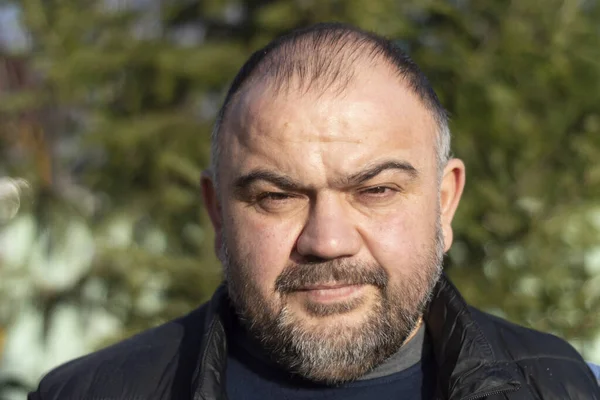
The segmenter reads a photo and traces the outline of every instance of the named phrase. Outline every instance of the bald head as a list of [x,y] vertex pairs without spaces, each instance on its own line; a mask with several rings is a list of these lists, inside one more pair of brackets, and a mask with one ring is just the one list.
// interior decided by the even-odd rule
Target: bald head
[[438,127],[437,149],[440,171],[450,157],[450,133],[448,127],[447,116],[428,80],[415,63],[393,42],[377,35],[348,25],[333,23],[324,23],[293,31],[275,40],[253,54],[243,66],[234,79],[217,117],[212,137],[211,160],[211,168],[216,184],[218,180],[218,169],[221,140],[220,136],[223,124],[233,103],[248,89],[258,84],[265,85],[271,95],[293,93],[297,95],[326,93],[331,94],[342,94],[355,77],[362,69],[383,66],[391,72],[390,77],[401,81],[407,89],[412,91],[430,112]]
[[221,111],[213,140],[213,176],[204,175],[201,181],[204,203],[215,229],[214,247],[223,265],[230,299],[246,330],[283,369],[315,381],[336,384],[356,380],[394,354],[416,329],[441,271],[443,254],[452,244],[451,222],[464,184],[464,165],[457,159],[447,161],[449,139],[444,111],[423,74],[392,42],[346,25],[324,24],[293,32],[275,41],[253,55],[234,80]]

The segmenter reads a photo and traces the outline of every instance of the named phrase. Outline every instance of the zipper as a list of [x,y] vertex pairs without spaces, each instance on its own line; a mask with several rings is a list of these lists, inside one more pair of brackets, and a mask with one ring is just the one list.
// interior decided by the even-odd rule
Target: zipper
[[490,396],[493,396],[501,394],[506,393],[514,392],[520,389],[520,385],[513,387],[486,393],[474,395],[470,395],[466,397],[464,397],[460,400],[472,400],[483,399]]

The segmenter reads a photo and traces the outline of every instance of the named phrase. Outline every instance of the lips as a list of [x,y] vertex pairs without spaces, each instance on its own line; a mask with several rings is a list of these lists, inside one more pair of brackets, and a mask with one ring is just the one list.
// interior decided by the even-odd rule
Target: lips
[[348,300],[360,294],[365,286],[363,285],[349,284],[318,284],[303,287],[298,293],[317,303],[333,303]]
[[359,286],[358,284],[344,283],[329,283],[325,284],[319,284],[309,285],[302,287],[297,290],[301,291],[324,290],[338,289],[353,286]]

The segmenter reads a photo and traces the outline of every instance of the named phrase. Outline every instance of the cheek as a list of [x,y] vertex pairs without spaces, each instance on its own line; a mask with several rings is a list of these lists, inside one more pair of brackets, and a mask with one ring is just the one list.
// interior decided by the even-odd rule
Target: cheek
[[273,291],[275,281],[288,263],[299,231],[292,222],[286,221],[269,220],[252,212],[238,210],[234,210],[230,223],[231,231],[227,233],[229,252],[236,252],[232,256],[242,262],[248,269],[256,284],[266,292]]
[[421,203],[409,208],[404,208],[381,219],[370,221],[364,230],[363,236],[372,257],[392,275],[407,273],[412,269],[419,266],[419,262],[431,251],[436,235],[436,219],[435,204],[427,206]]

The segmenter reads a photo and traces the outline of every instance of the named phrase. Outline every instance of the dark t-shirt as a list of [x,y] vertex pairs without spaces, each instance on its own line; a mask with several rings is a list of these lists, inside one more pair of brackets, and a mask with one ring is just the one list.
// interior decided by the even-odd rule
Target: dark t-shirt
[[298,381],[294,382],[293,378],[281,379],[275,375],[269,376],[258,373],[236,358],[230,357],[227,373],[227,392],[229,400],[261,400],[270,399],[293,400],[323,399],[334,400],[412,399],[419,400],[432,400],[434,393],[434,381],[431,376],[434,370],[430,361],[420,362],[405,370],[383,377],[353,382],[337,387],[324,386]]
[[[423,351],[416,363],[382,376],[381,372],[374,374],[368,374],[364,379],[338,386],[328,386],[315,383],[300,378],[278,368],[272,363],[259,355],[254,351],[248,351],[248,343],[241,339],[239,335],[234,335],[229,341],[227,376],[227,392],[229,400],[259,400],[270,399],[293,400],[324,399],[332,400],[401,399],[432,400],[435,390],[435,364],[430,351]],[[393,364],[399,365],[399,356]]]

